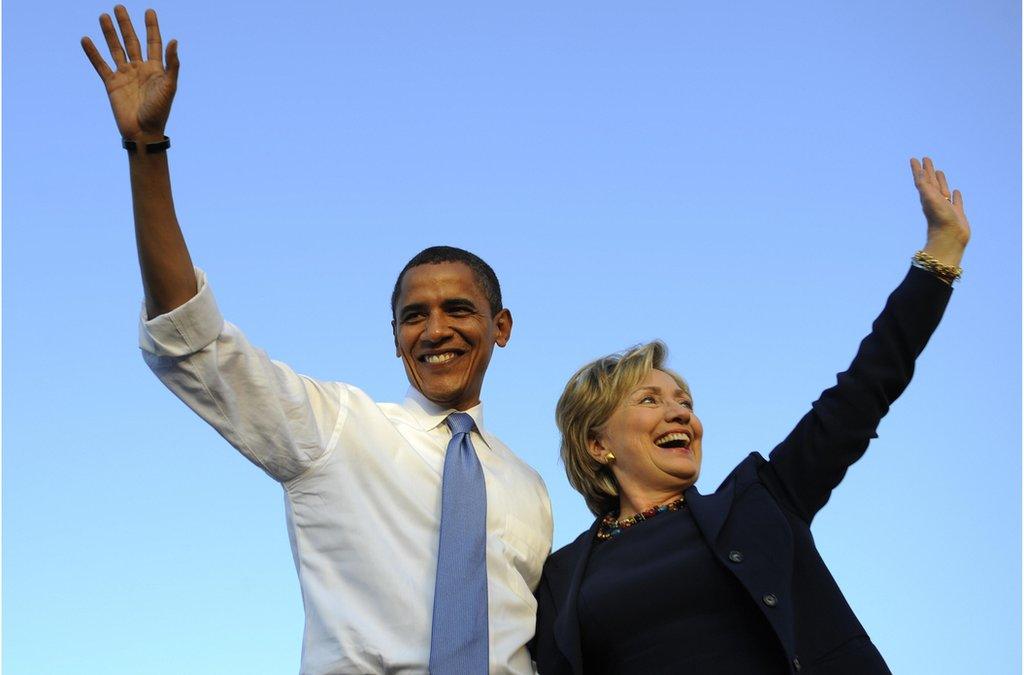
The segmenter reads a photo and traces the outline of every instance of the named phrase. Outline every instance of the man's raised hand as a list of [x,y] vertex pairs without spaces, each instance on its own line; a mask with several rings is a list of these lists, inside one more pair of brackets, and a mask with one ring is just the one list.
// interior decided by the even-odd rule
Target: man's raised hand
[[100,15],[99,23],[116,69],[111,70],[89,37],[83,37],[81,43],[86,55],[105,85],[119,132],[123,138],[142,141],[152,141],[162,139],[176,89],[179,66],[176,40],[171,40],[166,47],[166,68],[164,64],[164,53],[156,13],[151,8],[145,12],[146,36],[146,59],[142,55],[142,49],[125,7],[119,4],[114,10],[121,36],[120,40],[109,14]]

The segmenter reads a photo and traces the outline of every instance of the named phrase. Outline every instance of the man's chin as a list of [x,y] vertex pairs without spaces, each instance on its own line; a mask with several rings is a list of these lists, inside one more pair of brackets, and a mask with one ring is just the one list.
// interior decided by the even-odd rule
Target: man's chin
[[440,407],[460,409],[470,407],[474,404],[466,405],[468,398],[464,387],[457,387],[435,386],[424,385],[419,391],[429,400]]

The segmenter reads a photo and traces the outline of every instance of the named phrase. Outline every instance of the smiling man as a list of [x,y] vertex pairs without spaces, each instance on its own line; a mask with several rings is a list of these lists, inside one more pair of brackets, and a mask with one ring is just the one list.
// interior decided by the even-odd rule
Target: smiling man
[[409,261],[398,277],[392,296],[393,329],[397,355],[402,358],[409,382],[431,401],[461,410],[478,403],[484,375],[489,363],[493,344],[504,348],[511,336],[512,316],[502,305],[498,279],[489,265],[471,253],[451,247],[440,246],[426,249]]
[[177,45],[171,40],[164,54],[155,12],[146,11],[146,59],[124,6],[114,8],[120,39],[110,16],[102,15],[100,25],[116,69],[112,71],[88,37],[82,47],[104,83],[128,157],[139,258],[146,298],[139,339],[147,363],[162,382],[245,456],[284,487],[287,527],[306,611],[301,673],[432,673],[438,675],[534,672],[526,645],[534,633],[536,604],[533,594],[550,547],[552,528],[549,500],[541,478],[486,429],[479,395],[494,346],[505,347],[511,335],[512,315],[502,306],[499,282],[490,267],[475,255],[453,247],[433,247],[418,254],[399,274],[392,297],[393,339],[411,386],[402,404],[379,403],[351,384],[321,381],[301,375],[252,346],[239,329],[222,318],[204,274],[193,266],[172,205],[165,128],[178,81]]

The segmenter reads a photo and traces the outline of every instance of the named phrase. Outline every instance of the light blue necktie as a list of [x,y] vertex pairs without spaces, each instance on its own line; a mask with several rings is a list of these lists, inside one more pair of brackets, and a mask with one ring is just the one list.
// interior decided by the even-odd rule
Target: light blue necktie
[[434,599],[429,667],[431,675],[485,675],[488,671],[488,619],[486,553],[486,489],[481,466],[470,438],[475,423],[469,414],[457,412],[450,414],[446,421],[452,433],[444,461],[438,558]]

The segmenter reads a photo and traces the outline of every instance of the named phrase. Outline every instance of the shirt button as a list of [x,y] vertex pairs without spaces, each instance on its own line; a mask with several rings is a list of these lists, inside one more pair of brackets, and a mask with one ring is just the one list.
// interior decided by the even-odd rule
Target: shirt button
[[795,670],[800,672],[801,668],[801,664],[800,661],[798,657],[794,657],[793,662],[792,661]]
[[762,600],[764,604],[768,607],[775,607],[778,603],[778,599],[774,594],[768,593],[763,596]]
[[743,553],[737,550],[733,550],[728,553],[728,558],[731,562],[736,563],[741,563],[744,558]]

